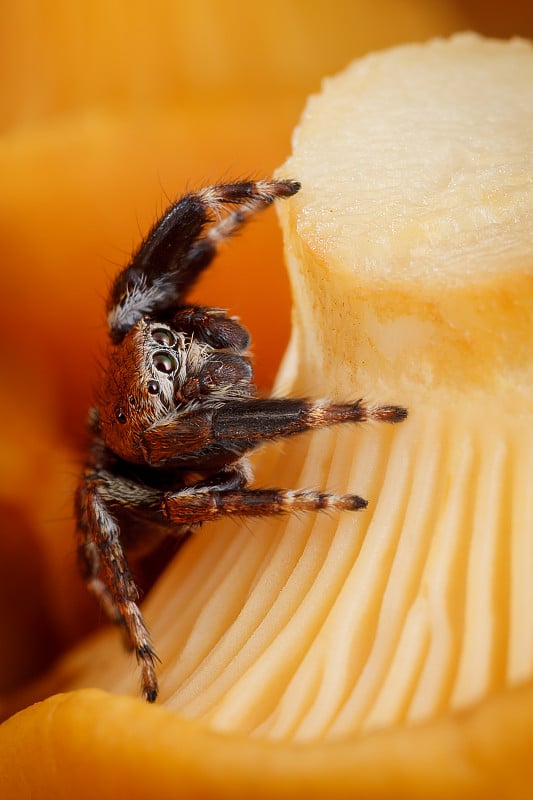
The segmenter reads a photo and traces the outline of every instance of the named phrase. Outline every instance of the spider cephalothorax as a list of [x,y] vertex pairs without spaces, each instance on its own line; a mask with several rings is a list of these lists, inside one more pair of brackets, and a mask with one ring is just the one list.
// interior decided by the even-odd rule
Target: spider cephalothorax
[[396,406],[366,407],[361,401],[346,403],[257,397],[248,355],[249,335],[240,323],[220,309],[186,305],[186,294],[196,279],[213,259],[218,243],[239,228],[252,214],[270,205],[275,198],[290,197],[300,189],[298,182],[288,180],[226,183],[186,195],[166,211],[112,286],[108,311],[110,354],[98,394],[98,404],[89,415],[94,441],[77,495],[80,564],[88,586],[114,622],[123,626],[142,670],[142,689],[149,702],[157,698],[155,655],[137,603],[138,592],[125,558],[125,550],[146,553],[166,536],[180,536],[204,522],[226,515],[258,516],[305,510],[337,509],[354,510],[367,506],[358,495],[334,495],[308,490],[250,489],[251,473],[245,455],[265,441],[285,437],[310,429],[371,418],[395,423],[406,417],[406,410]]
[[[192,322],[197,325],[200,320],[209,331],[209,338],[219,347],[202,340],[201,331],[195,333],[189,319],[190,331],[179,330],[188,324],[178,313],[169,324],[141,318],[110,353],[109,364],[102,386],[100,402],[100,426],[104,441],[120,457],[134,463],[148,463],[144,436],[149,429],[173,420],[181,413],[216,405],[222,401],[247,397],[253,394],[251,361],[237,349],[247,347],[248,335],[236,321],[223,316],[223,312],[213,309],[197,309]],[[208,328],[211,322],[218,324],[225,319],[225,329],[215,334]]]

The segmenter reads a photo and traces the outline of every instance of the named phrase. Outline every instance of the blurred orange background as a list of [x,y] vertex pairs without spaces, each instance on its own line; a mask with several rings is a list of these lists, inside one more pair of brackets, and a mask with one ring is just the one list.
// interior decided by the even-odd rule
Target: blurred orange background
[[[259,177],[271,174],[289,152],[291,134],[309,93],[318,91],[322,77],[339,71],[351,60],[371,50],[468,29],[495,36],[533,35],[533,11],[528,0],[489,5],[477,0],[407,0],[272,2],[268,4],[166,1],[69,3],[63,0],[24,1],[6,6],[0,31],[0,105],[2,185],[0,189],[0,245],[3,259],[0,325],[0,411],[3,417],[0,450],[2,533],[0,540],[0,633],[4,654],[0,668],[0,691],[6,695],[47,666],[56,655],[98,622],[99,616],[77,577],[73,547],[72,493],[81,460],[86,412],[105,344],[104,299],[111,278],[163,207],[187,188],[241,176]],[[274,212],[269,212],[227,247],[193,294],[196,300],[227,308],[239,315],[253,334],[258,387],[267,392],[290,333],[290,299]]]

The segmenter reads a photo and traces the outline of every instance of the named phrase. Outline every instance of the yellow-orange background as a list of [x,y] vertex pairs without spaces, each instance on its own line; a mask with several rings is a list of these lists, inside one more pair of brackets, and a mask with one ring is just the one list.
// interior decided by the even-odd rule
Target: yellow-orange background
[[[248,3],[155,1],[71,3],[63,0],[28,1],[6,6],[0,31],[0,166],[0,244],[3,261],[0,324],[0,411],[3,423],[0,450],[0,640],[3,644],[0,691],[8,693],[48,664],[54,655],[95,624],[98,617],[74,572],[72,492],[76,477],[85,416],[105,339],[103,300],[109,280],[164,204],[188,187],[235,176],[267,176],[289,153],[291,133],[309,93],[318,90],[322,76],[334,73],[360,54],[404,41],[421,40],[466,29],[497,36],[533,35],[533,11],[528,0],[491,5],[477,0],[397,0]],[[289,291],[281,260],[281,243],[272,212],[226,248],[193,296],[238,313],[253,333],[259,387],[268,389],[289,334]]]

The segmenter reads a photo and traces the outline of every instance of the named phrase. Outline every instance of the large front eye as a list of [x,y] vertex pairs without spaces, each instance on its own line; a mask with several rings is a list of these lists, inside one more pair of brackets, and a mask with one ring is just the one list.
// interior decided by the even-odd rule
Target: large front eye
[[155,328],[151,333],[152,337],[155,341],[161,345],[169,347],[175,345],[175,339],[172,333],[168,329],[162,328]]
[[156,370],[165,374],[170,374],[176,371],[178,366],[175,358],[171,353],[161,351],[154,354],[153,359],[153,364]]
[[118,407],[115,411],[115,417],[117,421],[121,424],[126,424],[127,420],[127,417],[122,408]]

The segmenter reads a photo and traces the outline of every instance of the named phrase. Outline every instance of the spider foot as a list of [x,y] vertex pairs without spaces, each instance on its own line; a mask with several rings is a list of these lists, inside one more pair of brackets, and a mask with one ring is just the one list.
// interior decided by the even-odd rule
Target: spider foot
[[159,691],[155,668],[155,663],[159,660],[154,650],[140,610],[136,604],[131,601],[124,605],[123,616],[129,640],[133,647],[137,661],[141,670],[141,686],[142,692],[148,702],[153,703],[157,699]]

